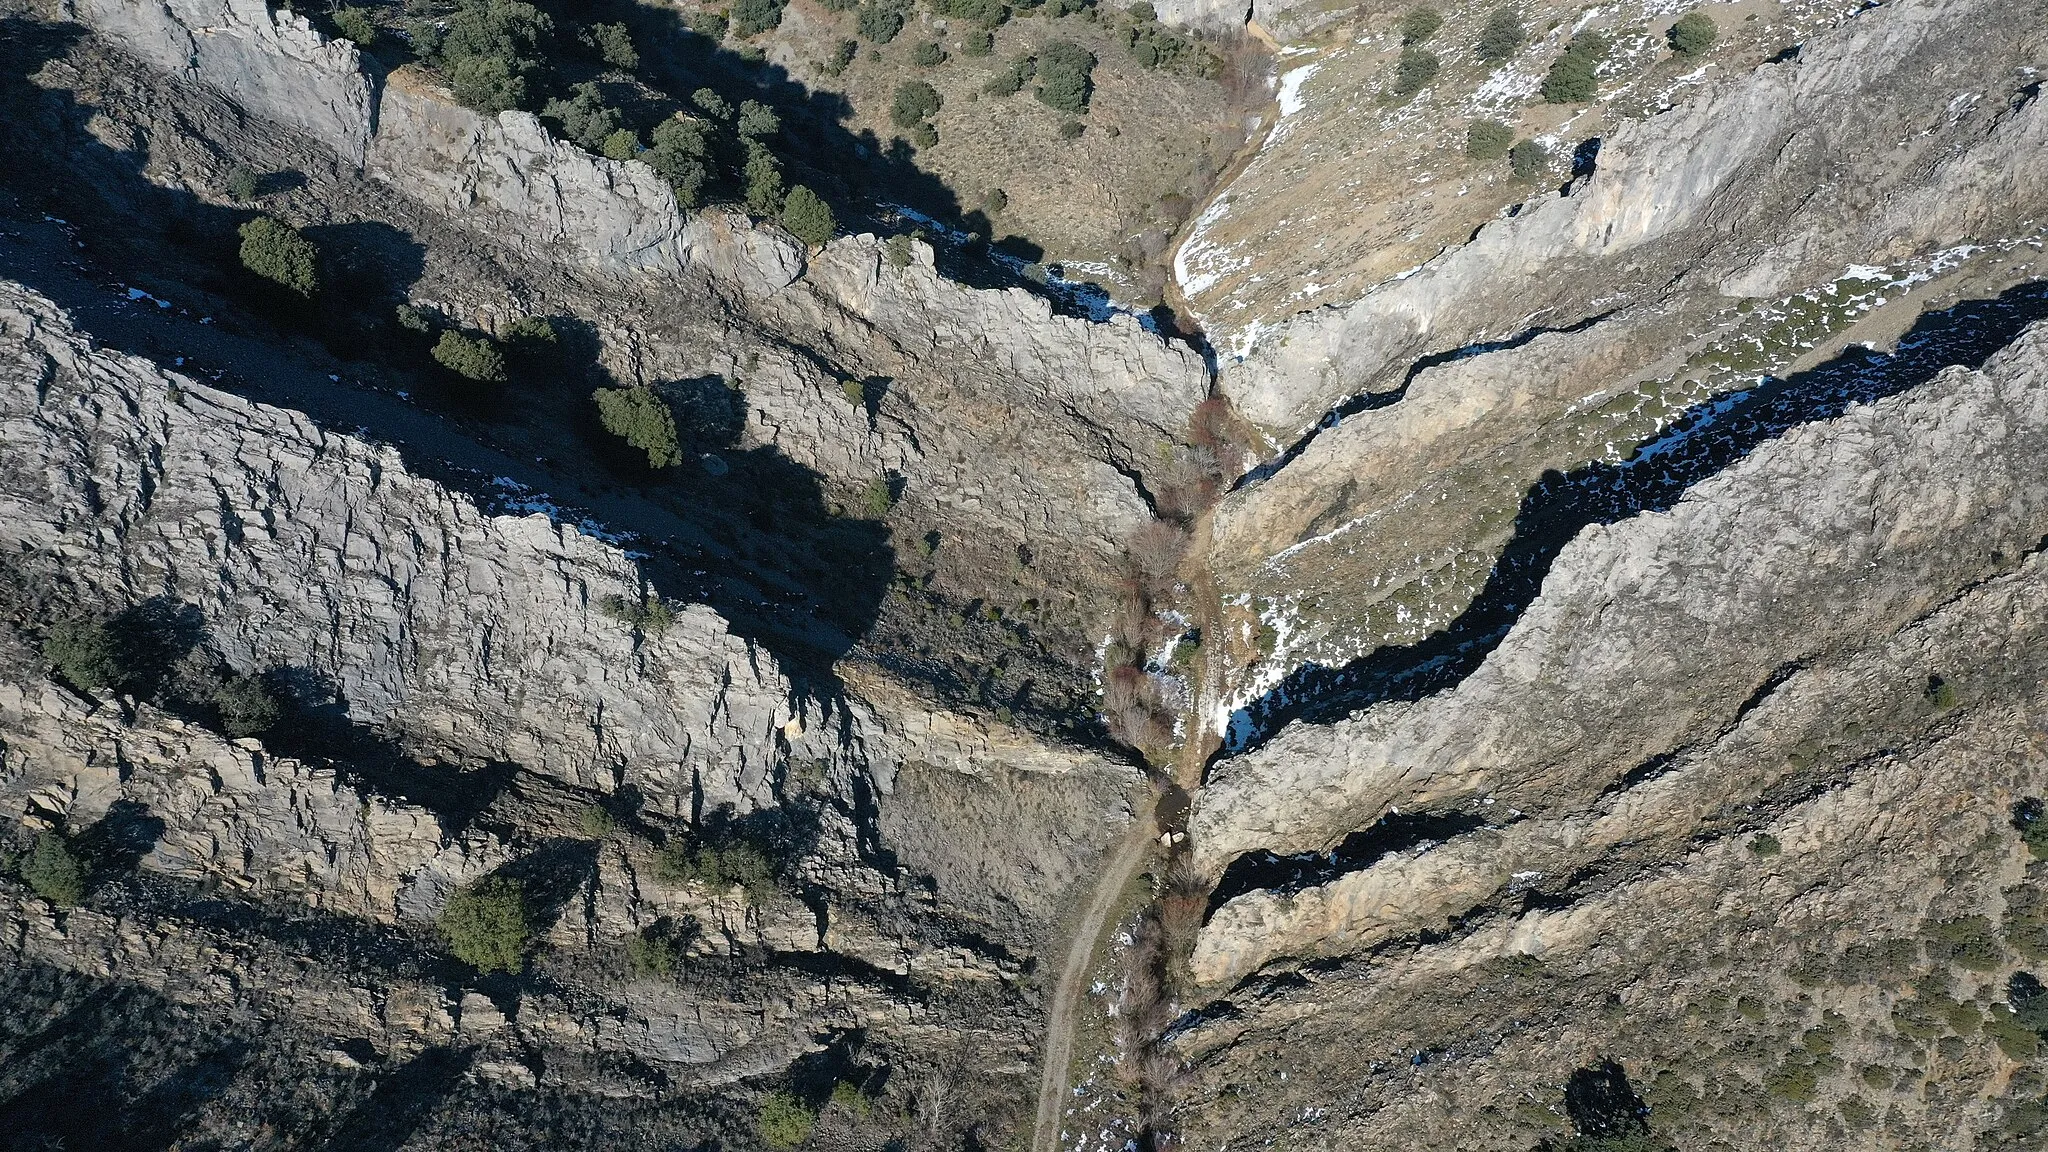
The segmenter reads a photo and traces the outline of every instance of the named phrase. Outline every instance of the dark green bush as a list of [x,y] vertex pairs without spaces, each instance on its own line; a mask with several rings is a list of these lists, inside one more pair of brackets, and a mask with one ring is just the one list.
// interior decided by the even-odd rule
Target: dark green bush
[[784,199],[783,173],[780,162],[768,148],[753,140],[746,140],[746,159],[743,171],[745,184],[744,195],[748,211],[757,218],[768,218],[778,214]]
[[1037,56],[1036,71],[1038,82],[1036,94],[1040,101],[1055,110],[1075,115],[1086,115],[1092,90],[1092,71],[1097,62],[1092,53],[1070,42],[1053,41],[1046,44]]
[[900,84],[896,89],[891,110],[891,122],[900,128],[909,128],[937,113],[942,107],[942,98],[933,86],[923,80],[912,80]]
[[552,320],[544,316],[525,316],[506,326],[501,341],[510,352],[526,358],[547,357],[556,354],[559,348],[559,336]]
[[57,831],[44,831],[37,836],[30,851],[19,865],[20,878],[41,898],[59,907],[74,907],[83,900],[86,892],[86,875],[84,867],[63,836]]
[[1535,140],[1524,140],[1515,144],[1509,151],[1511,173],[1515,178],[1525,180],[1537,178],[1547,167],[1550,159],[1548,149]]
[[2007,1057],[2016,1060],[2028,1060],[2037,1055],[2040,1047],[2041,1034],[2035,1029],[2025,1025],[2007,1005],[1993,1004],[1982,1026],[1986,1036],[1993,1040]]
[[735,132],[745,140],[765,140],[776,135],[781,129],[780,118],[769,105],[748,99],[741,102],[735,124]]
[[901,269],[907,267],[912,261],[911,236],[898,234],[889,237],[883,246],[885,258],[891,266]]
[[797,1148],[809,1139],[816,1121],[816,1113],[798,1097],[786,1091],[772,1093],[763,1100],[758,1118],[758,1129],[763,1141],[772,1148],[785,1150]]
[[1995,970],[2003,961],[2003,952],[1999,944],[1998,934],[1987,916],[1969,915],[1929,923],[1923,927],[1923,944],[1929,961],[1937,965],[1951,964],[1971,971],[1984,972]]
[[869,482],[863,493],[863,503],[872,517],[879,519],[885,517],[893,508],[896,502],[894,486],[888,477],[877,477]]
[[943,63],[947,58],[947,54],[941,45],[932,41],[924,41],[915,46],[912,53],[912,62],[919,67],[935,67]]
[[686,211],[699,206],[709,174],[710,125],[703,121],[684,117],[674,117],[664,121],[653,130],[651,147],[640,157],[670,184],[680,208]]
[[1526,32],[1519,15],[1513,7],[1504,7],[1493,13],[1475,45],[1475,53],[1482,61],[1493,64],[1504,62],[1514,56],[1526,39]]
[[830,12],[839,13],[856,10],[859,6],[860,0],[820,0],[821,6]]
[[1420,91],[1436,78],[1440,70],[1440,61],[1434,53],[1414,47],[1404,49],[1396,67],[1396,77],[1391,89],[1397,96],[1411,96]]
[[730,26],[730,21],[724,13],[713,11],[700,11],[690,15],[685,22],[691,31],[716,43],[723,41]]
[[993,28],[1007,21],[1010,16],[1009,7],[1001,0],[929,0],[936,14],[952,19],[971,21],[984,29]]
[[750,37],[779,26],[784,12],[785,0],[735,0],[731,10],[732,31],[741,38]]
[[1434,8],[1426,6],[1415,6],[1404,12],[1397,26],[1404,46],[1418,45],[1426,41],[1442,27],[1443,18],[1440,12]]
[[1575,36],[1564,51],[1552,64],[1541,86],[1541,93],[1545,101],[1551,103],[1583,103],[1593,99],[1598,89],[1597,69],[1607,56],[1609,46],[1606,36],[1588,30]]
[[715,90],[705,87],[694,91],[691,96],[692,103],[702,112],[713,119],[722,121],[731,119],[733,114],[732,106]]
[[495,342],[484,336],[471,337],[451,329],[443,332],[431,351],[433,359],[450,371],[468,380],[481,383],[503,383],[506,378],[505,358]]
[[552,19],[524,0],[463,0],[446,22],[445,32],[424,21],[413,25],[415,48],[444,71],[458,101],[487,115],[525,106],[534,91],[534,77],[544,70],[545,46],[553,34]]
[[1667,33],[1668,42],[1675,53],[1689,57],[1704,53],[1714,45],[1718,38],[1718,29],[1713,19],[1702,12],[1694,11],[1676,21]]
[[1507,125],[1491,120],[1474,120],[1469,124],[1465,154],[1471,158],[1484,161],[1496,161],[1506,156],[1513,142],[1513,132]]
[[430,312],[409,303],[397,305],[394,311],[394,321],[404,330],[423,335],[430,333],[434,325],[434,315]]
[[920,122],[911,127],[908,134],[911,142],[921,149],[928,149],[936,146],[939,138],[935,126],[928,122]]
[[578,826],[584,837],[596,841],[606,840],[617,831],[617,819],[601,803],[592,803],[585,806],[578,814]]
[[1005,191],[1001,188],[992,188],[984,195],[981,206],[983,213],[992,220],[999,218],[1006,212],[1009,205],[1009,199]]
[[133,677],[121,640],[106,621],[86,618],[59,621],[52,626],[42,646],[42,655],[70,685],[81,690],[106,688],[119,690]]
[[214,702],[220,714],[224,730],[231,736],[239,738],[262,735],[276,725],[281,715],[279,703],[266,682],[259,676],[236,674],[214,689]]
[[363,9],[347,5],[336,7],[332,14],[333,23],[341,36],[353,42],[360,48],[370,48],[377,39],[377,26]]
[[239,202],[247,202],[256,199],[261,191],[261,175],[245,165],[237,165],[229,173],[224,186],[230,197]]
[[504,877],[486,877],[453,894],[437,922],[453,956],[483,972],[520,970],[533,928],[526,908],[523,887],[515,880]]
[[994,41],[992,33],[986,29],[976,28],[968,30],[963,36],[961,50],[964,55],[971,58],[985,58],[992,54]]
[[637,976],[671,976],[683,962],[683,944],[671,936],[650,927],[628,937],[626,943],[626,954],[630,968]]
[[1759,833],[1750,839],[1747,846],[1754,855],[1761,857],[1774,857],[1780,855],[1782,851],[1782,844],[1777,838],[1767,833]]
[[2027,798],[2014,806],[2012,822],[2033,860],[2048,860],[2048,807],[2040,798]]
[[722,890],[740,888],[757,904],[776,892],[776,865],[760,847],[745,840],[735,840],[722,845],[680,842],[664,848],[657,861],[657,872],[669,882],[691,882]]
[[671,626],[675,618],[674,610],[658,596],[651,595],[637,600],[614,594],[602,598],[598,603],[599,610],[607,616],[620,621],[645,634],[660,636]]
[[551,100],[544,105],[540,115],[558,135],[592,152],[601,152],[607,139],[624,126],[624,119],[619,111],[605,105],[600,88],[595,82],[584,82],[573,87],[569,98]]
[[581,41],[605,64],[620,71],[631,72],[639,67],[640,57],[629,30],[623,23],[589,25],[580,34]]
[[[1057,136],[1064,141],[1070,141],[1078,139],[1085,133],[1086,127],[1082,122],[1074,120],[1060,122],[1056,129]],[[1042,276],[1037,279],[1043,284],[1045,278]]]
[[831,239],[836,229],[836,220],[830,207],[806,186],[797,185],[791,188],[782,210],[782,222],[785,228],[812,247],[821,246]]
[[904,8],[898,0],[867,0],[860,8],[856,23],[856,29],[859,36],[876,44],[887,44],[897,36],[904,26],[906,17]]
[[645,386],[619,389],[598,389],[593,394],[602,427],[631,446],[646,453],[650,467],[658,469],[676,466],[682,461],[678,430],[670,407],[661,397]]
[[260,216],[242,225],[239,231],[242,241],[239,253],[242,264],[249,271],[282,286],[303,297],[311,297],[318,289],[318,255],[314,245],[293,228],[269,216]]
[[514,62],[500,57],[470,57],[454,62],[449,69],[450,89],[458,102],[488,116],[523,107],[527,103],[529,88],[526,73],[517,69]]

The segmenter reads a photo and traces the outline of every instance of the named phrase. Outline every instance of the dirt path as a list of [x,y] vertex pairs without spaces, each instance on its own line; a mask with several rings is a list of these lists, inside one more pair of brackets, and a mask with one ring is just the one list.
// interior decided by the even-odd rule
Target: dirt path
[[1150,856],[1155,843],[1151,812],[1144,812],[1106,859],[1088,904],[1072,934],[1054,991],[1048,1020],[1032,1152],[1056,1152],[1068,1087],[1076,1020],[1097,945],[1118,905],[1118,898]]
[[[1186,821],[1185,795],[1176,815],[1148,811],[1126,834],[1105,861],[1089,901],[1069,941],[1049,1011],[1032,1152],[1057,1152],[1062,1121],[1068,1099],[1075,1027],[1096,951],[1121,896],[1141,867],[1154,858],[1162,821],[1172,820],[1168,830],[1178,830]],[[1206,685],[1218,682],[1215,667],[1205,667],[1192,695],[1193,704],[1184,729],[1189,735],[1173,764],[1173,785],[1189,796],[1199,787],[1208,754],[1216,743],[1204,726]],[[1198,554],[1187,571],[1197,626],[1205,637],[1216,636],[1217,601],[1212,581]],[[1194,523],[1193,540],[1207,541],[1210,515],[1205,512]],[[1209,645],[1209,661],[1221,660],[1221,645]]]

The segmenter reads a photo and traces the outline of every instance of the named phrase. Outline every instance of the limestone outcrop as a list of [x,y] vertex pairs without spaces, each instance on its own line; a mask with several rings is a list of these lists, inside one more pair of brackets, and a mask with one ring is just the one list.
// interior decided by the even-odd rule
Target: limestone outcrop
[[[1352,394],[1393,387],[1410,363],[1422,355],[1515,335],[1521,326],[1570,324],[1623,303],[1703,293],[1769,297],[1813,287],[1853,265],[1887,264],[1968,241],[1983,243],[2029,234],[2039,216],[2048,111],[2034,95],[2027,66],[2038,57],[2040,18],[2006,23],[2004,6],[1990,5],[1977,17],[1950,3],[1908,3],[1875,7],[1778,62],[1719,76],[1669,111],[1612,124],[1601,136],[1592,172],[1559,193],[1535,196],[1508,219],[1484,225],[1472,239],[1349,302],[1309,311],[1263,329],[1242,363],[1225,366],[1220,387],[1253,419],[1291,434]],[[1912,162],[1893,162],[1900,140],[1911,140]],[[1233,211],[1255,202],[1241,189]]]
[[[1257,752],[1220,764],[1198,799],[1190,827],[1197,863],[1211,876],[1250,852],[1312,858],[1399,812],[1474,811],[1488,827],[1426,852],[1399,852],[1291,896],[1261,890],[1225,905],[1206,928],[1194,964],[1203,977],[1228,984],[1274,956],[1356,951],[1392,934],[1423,929],[1484,902],[1519,873],[1565,874],[1583,865],[1602,837],[1571,821],[1587,808],[1627,811],[1643,793],[1631,775],[1678,771],[1695,757],[1740,756],[1758,702],[1820,682],[1835,692],[1882,680],[1908,699],[1949,677],[1968,680],[1948,662],[1975,663],[1962,649],[1928,654],[1908,633],[1963,590],[2012,570],[2048,531],[2048,491],[2035,476],[2048,443],[2048,325],[2037,324],[1979,372],[1953,368],[1922,387],[1789,432],[1688,492],[1670,511],[1587,528],[1558,554],[1537,598],[1480,666],[1457,686],[1413,703],[1382,703],[1334,725],[1295,725]],[[1889,668],[1850,675],[1842,667],[1868,658]]]
[[356,166],[364,162],[372,133],[373,91],[353,43],[324,38],[304,17],[286,9],[273,10],[267,0],[76,0],[76,17],[148,62],[186,80],[214,88],[257,115],[305,132]]

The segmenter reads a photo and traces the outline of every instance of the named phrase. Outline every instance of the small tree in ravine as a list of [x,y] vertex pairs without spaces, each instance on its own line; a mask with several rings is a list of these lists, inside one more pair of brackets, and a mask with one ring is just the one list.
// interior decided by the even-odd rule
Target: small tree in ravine
[[523,888],[517,881],[504,877],[486,877],[453,894],[437,922],[451,952],[460,960],[486,973],[496,971],[513,972],[522,967],[532,928],[526,907]]
[[772,1148],[780,1150],[794,1149],[805,1143],[810,1137],[817,1118],[816,1113],[798,1097],[786,1091],[778,1091],[769,1095],[762,1104],[758,1119],[758,1128],[763,1141]]
[[481,383],[502,383],[507,378],[504,356],[495,343],[486,337],[470,337],[451,329],[442,333],[431,351],[432,357],[446,369],[468,380]]
[[631,446],[646,453],[650,467],[659,469],[677,466],[682,460],[678,428],[672,410],[663,398],[645,386],[619,389],[598,389],[593,394],[602,427]]
[[227,734],[237,738],[258,736],[270,730],[279,720],[281,711],[275,696],[261,677],[237,675],[229,678],[214,690],[214,700]]
[[1702,12],[1695,11],[1679,19],[1668,31],[1668,41],[1674,52],[1681,56],[1690,57],[1699,55],[1710,49],[1718,40],[1718,29],[1713,19]]
[[260,216],[240,226],[240,261],[250,272],[280,285],[303,297],[311,297],[318,289],[317,251],[314,245],[293,228],[269,216]]
[[38,835],[31,850],[20,865],[20,877],[40,897],[59,907],[74,907],[83,900],[86,892],[86,874],[83,866],[62,835],[52,829]]
[[57,622],[52,626],[42,648],[43,657],[69,685],[82,690],[123,687],[128,678],[128,671],[118,637],[105,621],[82,618]]
[[836,229],[836,221],[829,205],[806,186],[796,185],[790,191],[783,208],[782,222],[789,231],[812,247],[822,246],[831,239]]

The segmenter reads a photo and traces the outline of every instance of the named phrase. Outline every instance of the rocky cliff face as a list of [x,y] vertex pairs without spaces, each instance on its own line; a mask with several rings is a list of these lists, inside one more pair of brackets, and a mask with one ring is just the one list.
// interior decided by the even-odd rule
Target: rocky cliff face
[[[31,1130],[260,1145],[272,1127],[336,1145],[761,1144],[785,1090],[818,1110],[814,1147],[1022,1146],[1037,1083],[1035,1148],[1361,1146],[1549,1151],[1576,1134],[1677,1149],[2032,1147],[2047,1127],[2042,708],[2048,358],[2040,3],[1706,5],[1720,40],[1696,59],[1666,48],[1674,4],[1523,8],[1526,41],[1501,62],[1475,54],[1496,5],[1447,5],[1424,90],[1391,94],[1403,5],[1253,7],[1282,40],[1273,131],[1183,239],[1180,287],[1224,358],[1218,405],[1201,354],[1124,316],[1084,321],[1028,289],[975,290],[946,277],[931,246],[853,234],[815,249],[724,207],[683,214],[651,171],[563,145],[533,115],[462,110],[415,67],[384,73],[286,13],[80,1],[77,27],[8,7],[9,171],[51,174],[0,211],[0,807],[0,849],[61,828],[89,867],[84,906],[65,910],[0,881],[0,1051],[14,1068],[139,1053],[95,1081],[117,1120],[20,1105]],[[330,318],[267,313],[236,278],[225,174],[237,164],[298,179],[263,201],[322,245]],[[391,325],[401,300],[487,333],[542,314],[561,322],[559,373],[467,395]],[[538,938],[521,973],[486,977],[453,960],[434,923],[458,888],[486,875],[522,884]],[[660,388],[693,423],[682,467],[645,473],[588,428],[592,386]],[[146,630],[163,667],[112,692],[53,673],[57,623],[77,611]],[[1139,767],[1092,741],[1138,684],[1163,702],[1152,771],[1177,779],[1146,823]],[[1612,40],[1591,101],[1537,103],[1547,62],[1589,27]],[[212,685],[252,673],[281,693],[287,723],[234,740]],[[1549,149],[1529,180],[1463,152],[1479,117]],[[1238,437],[1264,434],[1247,475],[1205,506]],[[160,1041],[173,1022],[250,1055],[195,1057]],[[1228,25],[1245,14],[1163,4],[1169,23]]]
[[[817,1047],[816,1033],[947,1018],[956,990],[1001,986],[1059,913],[1058,896],[1129,822],[1130,768],[933,712],[899,689],[877,685],[881,708],[848,693],[826,699],[791,686],[767,651],[731,635],[710,608],[688,606],[665,631],[638,630],[597,610],[598,597],[641,589],[635,561],[616,546],[543,514],[499,515],[408,471],[398,454],[91,345],[50,302],[11,284],[5,289],[6,473],[11,629],[32,628],[62,605],[178,604],[187,642],[393,739],[402,755],[282,756],[256,740],[232,741],[136,701],[85,698],[43,679],[31,632],[9,631],[0,712],[0,790],[31,827],[98,828],[146,882],[95,898],[135,925],[120,932],[99,912],[56,917],[24,904],[9,917],[15,959],[173,992],[205,1011],[288,1014],[300,1028],[359,1038],[386,1061],[480,1043],[474,1075],[513,1088],[645,1093],[645,1080],[576,1067],[624,1058],[669,1067],[673,1083],[703,1087],[779,1069]],[[557,879],[547,925],[564,991],[527,998],[513,1012],[442,985],[430,953],[432,923],[457,885],[504,870]],[[689,819],[723,805],[810,814],[804,898],[751,896],[665,873],[649,840],[624,833],[579,846],[578,815],[608,794],[630,798],[631,828]],[[670,983],[614,985],[623,942],[657,922],[702,925],[691,964],[769,957],[744,995]],[[165,880],[222,887],[272,915],[221,919]],[[1027,1044],[1031,1020],[1013,1004],[981,1025],[1008,1046]],[[1002,814],[980,838],[948,833],[950,822],[993,807]],[[366,957],[360,971],[312,957],[331,946]]]
[[[1821,34],[1794,24],[1777,34],[1798,49],[1753,68],[1712,68],[1678,83],[1652,43],[1610,66],[1623,90],[1601,96],[1594,123],[1528,125],[1559,154],[1597,138],[1597,161],[1562,194],[1528,193],[1511,220],[1449,218],[1476,188],[1491,202],[1498,177],[1455,155],[1466,117],[1498,115],[1496,81],[1535,79],[1575,25],[1559,30],[1486,78],[1467,101],[1449,71],[1424,99],[1461,103],[1456,121],[1420,103],[1408,111],[1419,123],[1386,127],[1429,137],[1410,202],[1384,212],[1419,230],[1459,229],[1409,257],[1349,281],[1351,258],[1325,244],[1304,248],[1313,264],[1284,272],[1264,262],[1272,238],[1247,239],[1240,259],[1204,240],[1184,255],[1183,288],[1244,359],[1224,372],[1223,388],[1249,417],[1292,433],[1351,395],[1393,387],[1414,359],[1542,326],[1568,325],[1626,302],[1664,307],[1698,292],[1771,298],[1830,280],[1850,265],[1891,263],[1970,239],[2007,239],[2029,234],[2044,114],[2030,89],[2040,20],[1959,19],[1952,4],[1890,4]],[[1201,233],[1220,236],[1230,215],[1257,214],[1262,191],[1300,196],[1304,156],[1346,106],[1341,87],[1319,98],[1318,86],[1362,83],[1354,64],[1334,56],[1289,73],[1291,114]],[[1313,180],[1376,181],[1377,173],[1315,164]],[[1255,298],[1306,281],[1316,292],[1306,304]],[[1747,31],[1730,30],[1728,50],[1772,54]],[[1358,299],[1285,317],[1339,295],[1354,284]],[[1311,203],[1287,219],[1311,223],[1329,208]],[[1892,162],[1900,141],[1911,141],[1912,162]],[[1270,287],[1229,295],[1245,276]],[[1449,198],[1436,193],[1453,177],[1462,183]],[[1458,24],[1440,36],[1477,36]],[[1527,116],[1562,117],[1539,104]]]
[[301,130],[354,164],[362,165],[370,138],[375,100],[353,43],[326,40],[304,17],[287,10],[273,11],[265,0],[174,0],[162,4],[132,0],[85,0],[74,7],[78,17],[153,65],[191,82],[213,87],[255,115]]

